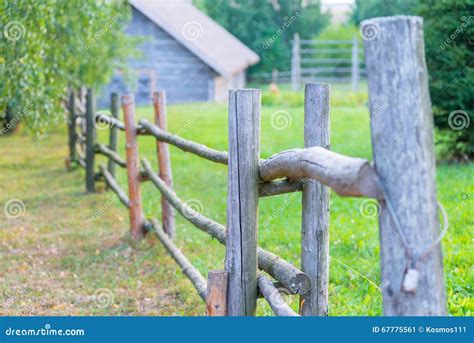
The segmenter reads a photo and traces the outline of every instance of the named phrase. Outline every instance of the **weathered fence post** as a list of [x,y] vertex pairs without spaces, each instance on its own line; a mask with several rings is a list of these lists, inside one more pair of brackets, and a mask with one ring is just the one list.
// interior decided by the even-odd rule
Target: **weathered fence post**
[[[329,189],[314,180],[304,180],[302,192],[302,247],[301,251],[302,269],[311,279],[311,292],[301,297],[301,314],[305,316],[318,315],[328,315],[329,244]],[[325,83],[311,83],[306,85],[305,92],[304,133],[304,148],[318,146],[329,148],[330,140],[329,97],[329,85]]]
[[[109,148],[116,153],[117,149],[117,137],[118,129],[113,125],[111,125],[109,133]],[[112,92],[111,99],[111,114],[113,118],[118,119],[119,117],[119,103],[118,94]],[[108,170],[111,175],[115,178],[115,162],[110,157],[108,160]]]
[[[397,16],[367,20],[362,23],[369,91],[373,152],[375,167],[386,190],[387,199],[381,202],[381,210],[379,218],[381,246],[382,284],[384,315],[446,315],[446,299],[444,283],[441,248],[438,244],[432,251],[427,250],[439,234],[435,178],[435,160],[433,140],[433,118],[428,87],[428,77],[425,59],[422,17]],[[416,292],[408,293],[402,290],[402,284],[408,269],[420,272]],[[398,227],[390,212],[390,204],[400,224]],[[419,255],[428,252],[426,258],[416,260]]]
[[[168,187],[172,188],[172,174],[169,147],[167,143],[156,140],[157,147],[159,174],[160,177]],[[153,100],[155,123],[159,128],[165,131],[167,130],[166,101],[166,95],[165,91],[153,92]],[[174,210],[170,203],[161,195],[162,215],[162,223],[163,229],[171,239],[175,237],[175,221]]]
[[75,92],[72,87],[69,92],[68,105],[69,116],[68,117],[68,126],[69,148],[69,156],[68,163],[70,167],[77,159],[76,146],[77,137],[76,130],[76,123],[75,100]]
[[86,98],[86,188],[87,192],[95,192],[95,174],[94,170],[95,164],[95,151],[94,149],[96,133],[95,118],[96,107],[95,102],[95,98],[92,90],[88,88]]
[[137,239],[144,237],[145,233],[143,225],[140,183],[140,176],[138,156],[137,135],[135,120],[135,106],[133,94],[122,95],[122,105],[124,116],[124,121],[126,136],[126,156],[128,180],[129,198],[130,203],[129,210],[131,229],[132,236]]
[[226,271],[218,270],[209,271],[208,275],[206,309],[206,316],[227,316],[227,285],[228,275]]
[[227,210],[227,239],[225,268],[229,275],[227,305],[229,316],[250,316],[255,314],[257,294],[257,226],[259,171],[260,137],[260,90],[229,90],[229,144],[228,187]]
[[360,77],[359,58],[359,51],[358,38],[355,36],[353,39],[352,45],[351,72],[351,77],[352,91],[354,92],[358,91]]
[[301,83],[301,69],[300,46],[300,38],[298,33],[294,33],[292,48],[291,71],[291,75],[292,91],[299,91]]

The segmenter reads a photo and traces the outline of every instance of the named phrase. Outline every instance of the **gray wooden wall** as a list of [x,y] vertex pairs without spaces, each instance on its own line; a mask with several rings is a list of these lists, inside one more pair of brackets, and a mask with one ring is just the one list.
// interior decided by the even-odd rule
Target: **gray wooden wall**
[[217,75],[212,69],[166,32],[151,21],[139,11],[133,9],[133,18],[127,30],[128,34],[145,36],[146,41],[139,46],[143,56],[137,59],[131,59],[129,65],[135,77],[135,82],[126,82],[121,75],[116,74],[111,83],[102,90],[98,100],[99,107],[109,106],[111,92],[119,93],[134,92],[136,104],[151,104],[151,97],[153,90],[162,89],[166,90],[168,103],[176,103],[213,100],[215,90],[214,79]]

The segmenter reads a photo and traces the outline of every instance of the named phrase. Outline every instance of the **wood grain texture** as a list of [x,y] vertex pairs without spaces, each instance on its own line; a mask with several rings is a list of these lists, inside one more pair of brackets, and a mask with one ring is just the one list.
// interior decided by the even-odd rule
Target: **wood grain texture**
[[[416,254],[419,254],[434,241],[439,233],[435,178],[435,159],[433,139],[433,118],[428,87],[428,75],[425,59],[422,17],[396,16],[367,20],[362,23],[362,32],[375,33],[364,42],[369,91],[373,152],[376,170],[385,186],[389,198],[399,219],[403,233]],[[415,294],[401,292],[402,282],[408,262],[404,247],[385,202],[381,202],[381,210],[379,218],[381,247],[382,279],[382,287],[384,314],[392,316],[403,315],[417,316],[446,315],[446,298],[443,273],[441,248],[437,246],[425,260],[418,262],[417,267],[420,272],[418,288]]]
[[[317,315],[324,316],[328,315],[328,290],[329,268],[329,188],[315,180],[310,179],[303,181],[302,200],[302,227],[301,240],[302,244],[301,255],[302,270],[311,278],[311,292],[301,297],[301,314],[305,316],[312,316]],[[306,149],[314,146],[325,147],[330,146],[329,85],[325,83],[311,83],[306,85],[305,90],[304,133],[304,143]]]
[[122,95],[122,106],[124,115],[124,119],[126,138],[126,161],[128,180],[129,200],[130,202],[129,211],[131,230],[131,234],[136,240],[144,237],[146,232],[143,228],[143,223],[141,199],[140,176],[138,157],[137,134],[135,124],[135,107],[133,95]]
[[181,269],[186,276],[192,283],[201,298],[206,302],[207,294],[207,283],[205,279],[201,274],[189,261],[179,248],[175,246],[173,242],[165,232],[164,232],[159,223],[156,219],[151,219],[151,223],[156,234],[158,238],[163,245]]
[[94,119],[96,108],[94,95],[92,90],[88,88],[86,98],[86,154],[85,158],[86,166],[86,177],[85,175],[86,191],[89,192],[95,192],[95,153],[94,148],[96,136],[95,123]]
[[208,273],[206,312],[206,316],[227,316],[227,289],[228,275],[226,271],[220,270],[213,270]]
[[282,180],[270,182],[264,182],[259,185],[259,197],[266,197],[271,196],[288,193],[297,192],[302,190],[302,183],[298,181]]
[[[152,169],[150,164],[147,160],[142,160],[142,165],[150,180],[167,199],[177,211],[196,227],[216,239],[222,244],[226,245],[226,228],[222,225],[210,219],[199,213],[189,206],[176,195],[173,190],[167,187],[166,185]],[[300,270],[283,259],[272,253],[258,247],[257,251],[258,257],[258,267],[280,282],[294,294],[306,294],[310,289],[310,280],[308,276]]]
[[291,308],[285,301],[279,291],[274,285],[270,279],[263,275],[258,275],[258,286],[260,291],[269,304],[276,316],[300,316],[294,312]]
[[313,147],[304,149],[294,149],[281,152],[274,155],[260,164],[260,176],[263,181],[270,181],[278,178],[285,177],[291,180],[298,180],[313,179],[318,181],[322,184],[330,187],[338,194],[342,196],[367,197],[379,199],[383,198],[383,192],[380,186],[377,175],[370,162],[365,159],[348,157],[328,150],[322,147]]
[[[109,149],[116,153],[117,151],[118,130],[117,127],[112,125],[109,130]],[[111,98],[111,114],[114,119],[119,120],[119,107],[120,109],[119,101],[117,93],[112,93]],[[113,158],[109,158],[108,163],[108,169],[110,174],[115,178],[115,166],[116,162]]]
[[[159,175],[168,187],[172,188],[172,175],[171,162],[168,144],[159,140],[156,140],[157,152],[157,157],[159,169]],[[155,123],[162,131],[167,131],[166,97],[165,91],[160,91],[158,92],[154,92],[153,97],[153,102]],[[175,221],[174,210],[164,196],[161,197],[162,219],[163,229],[168,235],[172,240],[175,236]]]
[[230,90],[229,95],[229,155],[228,178],[227,213],[227,239],[225,268],[229,275],[228,284],[228,316],[250,316],[255,314],[257,294],[257,228],[259,173],[260,135],[260,90]]

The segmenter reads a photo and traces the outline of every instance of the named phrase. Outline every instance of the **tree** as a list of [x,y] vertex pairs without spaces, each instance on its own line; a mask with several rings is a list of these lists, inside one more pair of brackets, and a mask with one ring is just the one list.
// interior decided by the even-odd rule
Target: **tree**
[[261,72],[269,72],[274,69],[283,70],[289,70],[291,63],[291,41],[295,32],[299,33],[301,38],[311,38],[317,35],[329,22],[329,16],[321,13],[319,1],[309,0],[249,0],[217,1],[201,1],[195,4],[258,54],[261,58],[260,63],[249,70],[250,73]]
[[5,133],[20,120],[24,121],[30,130],[41,133],[57,123],[64,113],[63,104],[67,88],[85,85],[96,88],[109,80],[114,69],[121,67],[133,51],[136,42],[124,34],[123,28],[130,18],[130,9],[127,2],[102,0],[92,1],[70,0],[66,1],[58,0],[37,1],[31,0],[3,0],[0,5],[1,30],[0,49],[0,113],[8,113],[5,125],[1,132]]
[[444,1],[424,0],[417,9],[417,13],[424,18],[425,42],[426,57],[429,73],[429,85],[436,127],[440,130],[439,139],[445,154],[460,156],[474,157],[474,93],[472,88],[474,84],[474,48],[473,44],[474,30],[474,5],[470,0],[454,1]]
[[392,0],[357,0],[352,16],[352,21],[358,24],[363,20],[373,17],[401,14],[410,15],[418,15],[424,18],[424,33],[426,58],[429,75],[429,85],[435,123],[437,130],[437,142],[438,152],[444,157],[454,157],[459,156],[474,157],[474,94],[471,87],[474,83],[473,60],[474,13],[474,4],[470,0],[448,1],[424,0],[425,1],[413,0],[398,1]]

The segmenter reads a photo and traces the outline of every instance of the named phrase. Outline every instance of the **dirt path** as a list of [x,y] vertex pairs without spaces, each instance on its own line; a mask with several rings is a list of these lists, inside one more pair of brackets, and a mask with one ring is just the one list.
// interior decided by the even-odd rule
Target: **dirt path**
[[65,134],[58,133],[36,142],[29,137],[16,136],[0,139],[0,280],[2,285],[0,315],[200,315],[206,310],[190,285],[152,236],[140,243],[133,242],[129,237],[127,213],[108,192],[91,195],[84,194],[84,172],[79,169],[66,172],[63,159],[67,155]]

